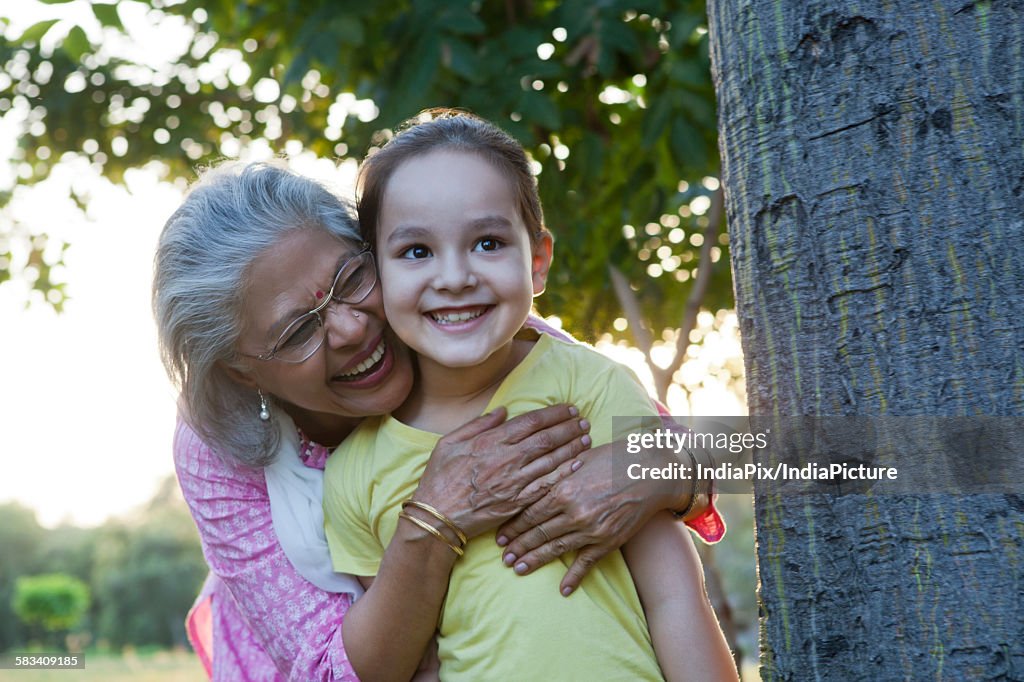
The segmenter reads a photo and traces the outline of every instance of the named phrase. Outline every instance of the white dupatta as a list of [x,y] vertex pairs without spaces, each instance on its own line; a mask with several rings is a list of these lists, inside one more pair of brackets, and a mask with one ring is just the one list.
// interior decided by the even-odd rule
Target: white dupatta
[[300,574],[311,583],[324,590],[337,593],[350,593],[355,600],[365,592],[355,576],[333,571],[324,529],[324,518],[322,506],[323,486],[323,471],[305,466],[299,456],[299,438],[297,429],[288,415],[278,414],[276,421],[281,431],[279,450],[274,461],[264,469],[271,509],[273,527],[286,556]]

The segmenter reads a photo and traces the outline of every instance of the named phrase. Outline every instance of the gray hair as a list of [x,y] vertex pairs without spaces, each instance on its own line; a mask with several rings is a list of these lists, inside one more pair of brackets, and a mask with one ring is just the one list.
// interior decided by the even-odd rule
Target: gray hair
[[295,229],[320,229],[341,240],[358,243],[361,239],[352,204],[315,181],[292,172],[281,163],[252,163],[226,162],[202,172],[179,207],[163,227],[155,257],[152,299],[162,360],[172,382],[178,387],[188,423],[220,456],[252,466],[264,466],[272,461],[279,444],[279,429],[274,421],[260,421],[257,393],[231,379],[226,370],[238,362],[237,344],[243,327],[242,310],[252,262]]

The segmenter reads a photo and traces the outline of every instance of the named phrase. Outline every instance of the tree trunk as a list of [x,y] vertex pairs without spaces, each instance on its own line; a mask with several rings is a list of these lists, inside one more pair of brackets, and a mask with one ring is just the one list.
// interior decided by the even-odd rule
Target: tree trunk
[[[712,63],[719,107],[720,143],[734,279],[745,359],[749,410],[752,415],[1024,415],[1024,59],[1024,3],[956,1],[859,3],[782,0],[715,0],[709,3]],[[1024,500],[1016,495],[801,496],[784,499],[760,488],[756,498],[763,679],[1024,679]]]

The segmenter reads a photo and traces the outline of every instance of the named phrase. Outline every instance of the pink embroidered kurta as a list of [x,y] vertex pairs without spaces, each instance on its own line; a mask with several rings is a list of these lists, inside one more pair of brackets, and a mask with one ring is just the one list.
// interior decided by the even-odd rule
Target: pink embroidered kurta
[[[204,553],[212,574],[189,618],[188,629],[192,642],[213,680],[357,680],[346,655],[341,636],[341,622],[351,603],[350,595],[325,592],[300,576],[290,563],[274,533],[264,471],[229,465],[214,453],[184,421],[179,419],[174,439],[175,466],[182,491],[198,527]],[[328,450],[314,445],[305,463],[321,470]]]

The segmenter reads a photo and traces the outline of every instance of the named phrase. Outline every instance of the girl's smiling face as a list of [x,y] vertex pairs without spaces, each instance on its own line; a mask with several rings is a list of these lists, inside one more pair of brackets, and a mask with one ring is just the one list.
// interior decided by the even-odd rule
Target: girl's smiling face
[[452,369],[482,365],[496,350],[507,346],[530,314],[533,296],[543,291],[551,256],[551,237],[545,232],[532,247],[528,230],[520,215],[510,181],[489,162],[472,153],[441,149],[404,161],[392,174],[384,192],[377,232],[377,248],[386,317],[396,333],[423,358]]

